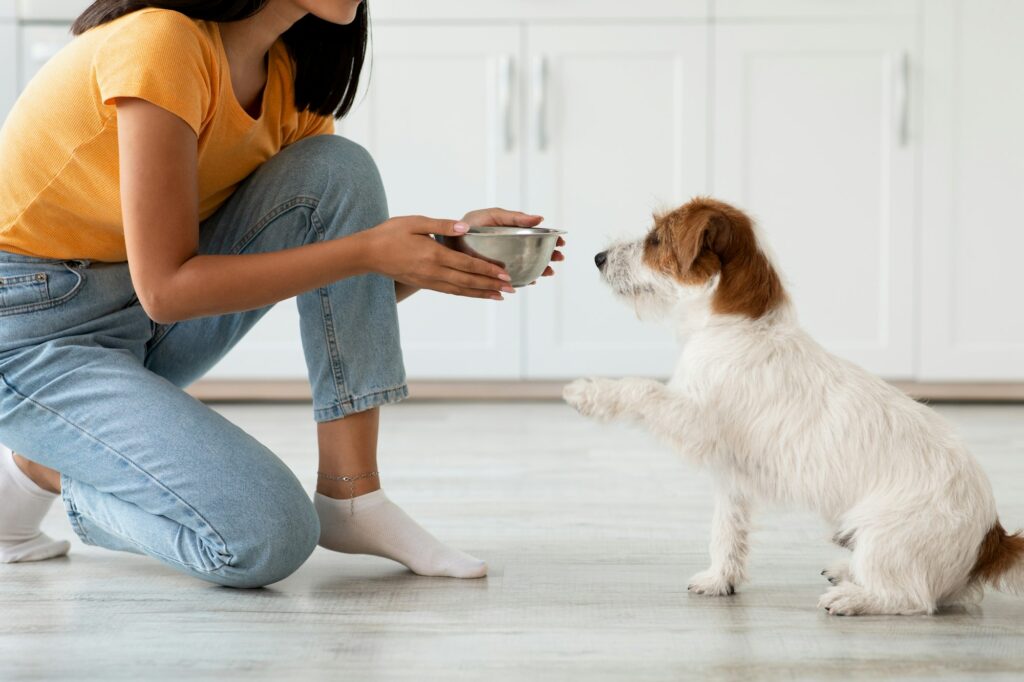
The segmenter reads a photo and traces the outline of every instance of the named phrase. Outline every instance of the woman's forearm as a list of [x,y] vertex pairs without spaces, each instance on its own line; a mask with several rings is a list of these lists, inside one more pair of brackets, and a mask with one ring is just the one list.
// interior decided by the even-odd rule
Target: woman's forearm
[[168,323],[197,317],[222,314],[264,307],[344,278],[370,272],[371,240],[365,231],[350,236],[267,253],[228,255],[197,255],[185,261],[163,285],[146,307],[151,318],[160,323]]

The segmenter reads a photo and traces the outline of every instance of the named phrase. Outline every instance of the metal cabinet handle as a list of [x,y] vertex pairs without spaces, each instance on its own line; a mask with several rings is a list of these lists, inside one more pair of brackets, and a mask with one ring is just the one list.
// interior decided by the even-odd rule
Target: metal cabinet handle
[[501,128],[499,132],[503,147],[506,152],[513,151],[515,144],[513,93],[515,78],[515,69],[513,56],[503,54],[498,61],[498,105],[499,119]]
[[911,65],[909,52],[904,51],[899,56],[897,60],[898,103],[896,107],[897,116],[896,123],[896,137],[900,147],[906,147],[909,141],[909,112]]
[[547,126],[547,101],[548,79],[548,68],[547,57],[542,55],[536,58],[534,63],[533,86],[533,99],[535,107],[535,119],[537,147],[539,151],[546,151],[549,141]]

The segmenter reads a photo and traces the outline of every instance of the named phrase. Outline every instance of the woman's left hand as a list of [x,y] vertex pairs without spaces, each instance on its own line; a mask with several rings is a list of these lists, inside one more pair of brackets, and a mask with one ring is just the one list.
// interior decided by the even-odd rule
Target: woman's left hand
[[[543,220],[542,216],[527,214],[495,207],[495,208],[482,209],[468,212],[461,220],[472,227],[497,226],[536,227]],[[564,261],[564,255],[556,249],[552,254],[551,262]],[[542,276],[550,276],[554,274],[554,270],[549,265],[542,274]],[[560,247],[565,245],[565,241],[560,236],[555,246]]]

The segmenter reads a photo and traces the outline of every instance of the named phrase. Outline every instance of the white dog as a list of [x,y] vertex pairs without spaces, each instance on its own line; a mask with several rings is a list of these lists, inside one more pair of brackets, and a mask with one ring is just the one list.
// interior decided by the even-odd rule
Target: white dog
[[790,503],[818,511],[834,529],[834,542],[853,551],[850,560],[823,573],[832,584],[818,604],[835,615],[933,613],[940,606],[979,601],[985,583],[1007,592],[1024,593],[1024,536],[1007,534],[999,523],[989,480],[950,427],[938,414],[854,365],[829,354],[800,329],[773,262],[758,243],[752,221],[740,211],[716,200],[701,198],[659,218],[644,240],[618,244],[594,257],[606,281],[643,314],[670,315],[687,341],[669,384],[647,379],[580,379],[565,387],[564,398],[582,414],[601,420],[630,419],[643,424],[693,462],[711,469],[719,484],[710,545],[711,567],[691,578],[689,590],[706,595],[729,595],[744,579],[751,508],[759,501]]

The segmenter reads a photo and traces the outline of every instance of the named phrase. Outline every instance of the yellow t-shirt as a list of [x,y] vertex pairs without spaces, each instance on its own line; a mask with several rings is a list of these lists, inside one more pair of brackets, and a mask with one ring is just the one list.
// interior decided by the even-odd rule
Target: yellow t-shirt
[[182,118],[198,136],[199,217],[204,220],[223,204],[245,177],[287,145],[307,136],[334,132],[334,118],[296,110],[294,99],[294,63],[280,39],[273,45],[268,61],[268,73],[259,119],[253,119],[235,99],[218,23],[192,19],[172,10],[150,8],[137,11],[82,33],[61,50],[30,80],[0,130],[0,250],[33,256],[118,262],[127,261],[119,192],[117,123],[115,97],[142,97]]

